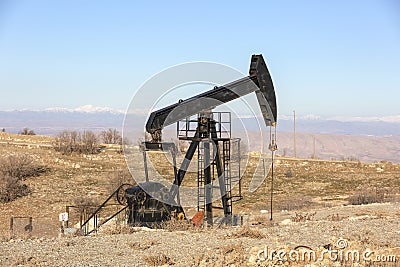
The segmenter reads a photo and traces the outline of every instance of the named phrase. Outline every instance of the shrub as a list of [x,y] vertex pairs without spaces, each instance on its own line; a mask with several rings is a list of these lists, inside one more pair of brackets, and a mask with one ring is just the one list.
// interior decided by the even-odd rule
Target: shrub
[[33,157],[23,154],[17,154],[15,155],[8,155],[7,157],[0,159],[0,171],[3,175],[15,178],[18,180],[27,178],[28,177],[38,176],[48,170],[48,168],[42,165],[36,163]]
[[350,196],[348,200],[349,204],[354,205],[359,205],[375,203],[380,203],[385,201],[385,192],[376,188],[362,188],[358,190],[351,196]]
[[287,170],[285,174],[285,177],[288,178],[292,178],[293,176],[292,170]]
[[234,233],[233,236],[234,237],[238,238],[242,237],[246,237],[256,239],[260,239],[265,238],[265,234],[260,231],[260,230],[252,228],[246,226],[241,228],[240,229],[239,231]]
[[95,154],[100,151],[100,147],[97,136],[91,131],[83,131],[82,133],[74,131],[70,131],[64,130],[64,131],[56,135],[53,147],[56,151],[60,152],[67,155],[74,152],[82,154]]
[[6,175],[2,174],[4,173],[0,173],[0,203],[4,203],[12,201],[20,197],[28,195],[30,191],[27,185],[18,183],[20,179]]
[[308,221],[313,220],[316,214],[316,212],[310,213],[303,213],[305,214],[295,212],[295,215],[291,217],[291,221],[296,222],[304,222]]
[[169,265],[174,265],[174,261],[169,257],[164,254],[160,253],[161,254],[151,255],[146,256],[142,259],[150,266],[154,266]]
[[341,218],[337,212],[336,214],[332,214],[327,217],[327,220],[330,221],[340,221],[342,220],[342,216]]
[[23,154],[17,155],[10,155],[0,159],[0,202],[3,203],[12,201],[20,197],[28,195],[31,192],[27,185],[21,183],[21,181],[29,177],[38,176],[48,170],[48,168],[42,165],[37,164],[33,158],[29,156]]
[[146,240],[139,242],[140,241],[136,241],[130,242],[128,243],[129,247],[130,247],[135,250],[146,250],[152,246],[158,244],[158,243],[152,240]]

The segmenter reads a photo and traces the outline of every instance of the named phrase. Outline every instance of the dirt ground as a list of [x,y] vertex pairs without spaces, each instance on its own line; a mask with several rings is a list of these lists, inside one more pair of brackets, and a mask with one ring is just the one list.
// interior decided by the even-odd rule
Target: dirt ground
[[[243,199],[234,203],[233,213],[243,218],[243,226],[215,226],[211,228],[195,228],[174,222],[163,230],[127,227],[121,222],[107,225],[95,235],[86,237],[70,235],[59,237],[59,214],[83,197],[97,203],[103,202],[121,182],[134,182],[123,175],[125,168],[125,157],[115,150],[107,150],[96,155],[62,155],[51,148],[51,138],[37,136],[25,137],[0,133],[0,156],[17,153],[33,155],[38,162],[48,167],[49,171],[37,177],[30,178],[24,181],[31,190],[31,194],[0,205],[0,266],[158,266],[162,265],[187,266],[316,266],[400,266],[400,207],[399,203],[400,183],[400,165],[387,162],[364,163],[356,161],[326,161],[314,159],[298,159],[277,157],[275,161],[274,180],[273,220],[270,222],[270,174],[255,192],[249,192],[250,181],[255,170],[257,155],[252,153],[242,181]],[[354,250],[371,256],[366,259],[347,259],[345,254],[355,254]],[[377,203],[353,206],[365,195]],[[315,252],[316,259],[302,260],[301,253],[308,255]],[[32,217],[32,230],[27,232],[24,228]],[[186,212],[189,218],[194,215],[196,209],[190,208]],[[10,232],[10,219],[14,217],[14,230]],[[170,170],[160,165],[166,172]]]

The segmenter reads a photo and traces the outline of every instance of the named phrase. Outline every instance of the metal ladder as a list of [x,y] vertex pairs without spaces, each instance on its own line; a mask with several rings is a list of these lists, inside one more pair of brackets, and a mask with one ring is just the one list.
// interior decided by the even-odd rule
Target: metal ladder
[[230,153],[231,149],[230,145],[230,141],[229,139],[227,140],[223,140],[222,145],[222,159],[224,168],[223,172],[225,184],[226,195],[227,201],[228,215],[232,215],[232,183],[231,179],[230,162]]
[[197,186],[198,191],[197,198],[197,209],[198,211],[203,210],[204,212],[205,208],[205,206],[206,200],[205,193],[204,166],[204,144],[203,142],[199,142],[198,147],[198,165]]

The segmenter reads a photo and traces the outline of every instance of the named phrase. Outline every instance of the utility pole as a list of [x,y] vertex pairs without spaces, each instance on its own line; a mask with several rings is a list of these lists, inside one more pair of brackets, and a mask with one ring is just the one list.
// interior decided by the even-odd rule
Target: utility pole
[[[274,178],[274,153],[278,148],[276,142],[276,124],[275,122],[270,128],[270,140],[269,149],[271,152],[271,183],[270,202],[270,219],[272,222],[273,216],[273,192],[274,186],[273,188]],[[274,127],[274,133],[272,133],[272,126]]]
[[313,159],[316,159],[316,140],[314,135],[313,138]]
[[295,111],[293,111],[294,123],[294,158],[296,158],[296,115]]

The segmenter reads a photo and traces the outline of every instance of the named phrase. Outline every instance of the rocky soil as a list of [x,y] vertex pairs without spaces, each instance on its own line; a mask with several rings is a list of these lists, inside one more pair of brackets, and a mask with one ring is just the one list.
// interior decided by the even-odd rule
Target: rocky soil
[[[400,204],[383,203],[358,206],[348,206],[322,209],[305,212],[283,212],[276,214],[274,220],[270,223],[268,213],[246,218],[242,227],[215,227],[207,229],[191,228],[182,230],[177,227],[165,230],[153,230],[145,228],[117,229],[111,226],[94,236],[84,237],[71,236],[51,238],[24,239],[14,239],[0,243],[0,265],[5,266],[155,266],[163,265],[182,266],[277,266],[282,264],[292,266],[342,266],[398,266],[400,257]],[[294,249],[298,251],[311,250],[315,251],[317,256],[310,261],[290,260],[286,254],[286,263],[276,259],[266,259],[259,251],[283,250],[289,252]],[[368,249],[374,253],[368,259],[375,260],[385,258],[386,261],[372,262],[342,259],[332,260],[326,253],[324,261],[320,260],[323,249],[344,251],[357,250],[361,254]],[[397,262],[387,262],[393,260],[392,256],[397,257]],[[345,242],[346,246],[341,248],[341,242]],[[119,234],[112,234],[113,230]],[[127,230],[131,233],[122,233]]]
[[[126,168],[123,155],[111,150],[94,156],[62,155],[50,149],[51,140],[47,137],[29,137],[28,141],[17,135],[3,135],[0,150],[2,156],[12,153],[26,153],[35,157],[37,161],[49,167],[50,171],[38,177],[29,178],[25,182],[33,192],[29,195],[8,203],[0,203],[0,266],[214,266],[400,266],[400,205],[399,201],[400,185],[400,165],[387,162],[364,163],[356,161],[328,161],[308,159],[296,159],[277,157],[275,164],[275,175],[273,221],[268,220],[270,216],[269,201],[270,175],[256,192],[250,193],[248,189],[255,167],[254,154],[251,157],[243,179],[243,200],[235,203],[234,213],[242,216],[244,225],[236,227],[220,226],[197,228],[171,221],[164,230],[150,230],[146,228],[133,228],[112,222],[100,230],[98,234],[86,237],[73,235],[59,236],[58,214],[65,210],[65,206],[74,204],[77,198],[84,197],[100,203],[105,200],[121,178],[114,175],[117,170]],[[376,261],[351,261],[339,257],[330,259],[326,253],[323,260],[293,260],[288,258],[288,254],[280,260],[276,256],[265,259],[264,249],[269,254],[272,250],[295,251],[291,255],[296,257],[296,252],[315,251],[316,256],[321,256],[324,250],[345,253],[349,251],[373,252],[369,258]],[[29,234],[10,233],[10,217],[33,217],[33,231]],[[377,203],[365,205],[348,205],[363,193]],[[187,209],[189,219],[194,213],[194,209]]]

